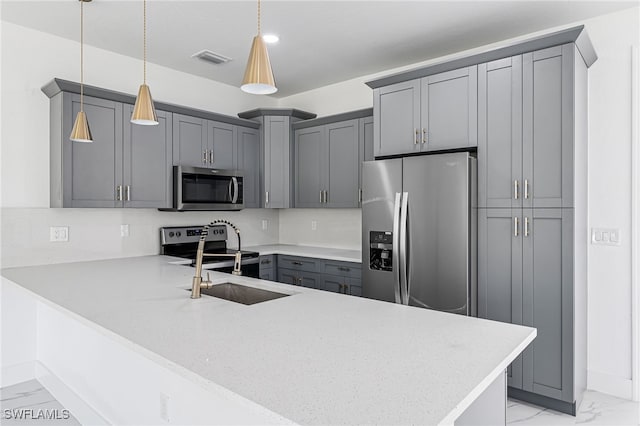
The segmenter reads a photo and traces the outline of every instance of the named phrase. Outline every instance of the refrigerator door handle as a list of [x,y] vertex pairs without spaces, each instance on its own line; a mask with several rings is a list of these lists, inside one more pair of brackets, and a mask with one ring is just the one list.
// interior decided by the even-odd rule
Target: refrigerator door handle
[[395,196],[393,220],[393,243],[392,248],[393,252],[392,259],[392,270],[394,278],[394,283],[395,303],[402,303],[401,292],[400,272],[401,268],[401,259],[400,252],[401,248],[400,241],[400,214],[402,194],[396,192]]
[[405,305],[409,305],[409,283],[408,279],[409,257],[407,240],[408,238],[408,192],[403,192],[402,197],[400,213],[400,240],[399,244],[400,256],[400,293],[401,303]]

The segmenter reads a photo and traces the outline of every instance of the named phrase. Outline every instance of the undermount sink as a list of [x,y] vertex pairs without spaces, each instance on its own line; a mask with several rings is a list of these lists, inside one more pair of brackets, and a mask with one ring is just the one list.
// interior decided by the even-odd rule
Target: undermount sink
[[[256,288],[227,282],[228,283],[215,284],[208,288],[201,288],[201,294],[210,296],[248,305],[259,303],[284,297],[289,296],[289,294],[280,293]],[[191,291],[191,289],[186,290]]]

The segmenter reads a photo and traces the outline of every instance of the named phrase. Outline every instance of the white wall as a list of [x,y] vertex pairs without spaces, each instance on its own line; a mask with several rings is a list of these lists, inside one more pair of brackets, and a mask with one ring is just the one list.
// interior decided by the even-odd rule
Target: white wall
[[[287,244],[307,245],[355,250],[361,250],[361,209],[282,209],[279,216],[280,220],[279,239],[280,243]],[[316,221],[316,229],[312,230],[312,221]]]
[[[2,267],[137,255],[158,253],[158,227],[165,225],[198,224],[222,217],[233,221],[243,230],[244,244],[273,243],[278,241],[278,211],[251,210],[235,213],[166,213],[151,209],[49,209],[49,100],[40,88],[55,77],[79,82],[79,43],[5,22],[0,20],[2,65],[1,86],[2,123],[0,152],[2,224],[1,229]],[[262,106],[275,106],[276,99],[245,94],[234,87],[155,65],[148,64],[148,81],[155,100],[190,106],[233,116],[242,111]],[[142,61],[85,45],[85,83],[134,95],[141,81]],[[49,243],[48,226],[70,226],[70,241],[66,243]],[[120,224],[129,224],[131,237],[120,238]],[[261,229],[261,219],[270,220],[269,230],[265,232]]]
[[[620,228],[622,242],[620,246],[590,246],[588,260],[588,353],[589,387],[631,398],[631,250],[630,243],[631,221],[631,70],[630,47],[639,45],[640,6],[574,24],[585,24],[599,58],[589,71],[589,210],[589,227]],[[372,91],[363,83],[380,76],[481,51],[484,47],[421,63],[351,80],[281,99],[281,105],[313,111],[321,116],[372,106]],[[312,217],[318,217],[318,213],[313,211],[281,214],[281,218],[296,219],[281,228],[280,239],[288,238],[301,243],[317,239],[316,234],[310,232],[309,223]],[[349,211],[332,212],[331,222],[350,223],[353,229],[342,229],[345,234],[355,234],[360,225]]]

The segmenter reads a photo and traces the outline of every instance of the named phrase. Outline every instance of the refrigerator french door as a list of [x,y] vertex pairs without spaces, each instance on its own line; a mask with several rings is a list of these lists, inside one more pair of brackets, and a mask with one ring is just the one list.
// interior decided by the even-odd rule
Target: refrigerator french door
[[363,234],[363,297],[466,315],[476,315],[477,296],[476,245],[476,160],[466,152],[421,156],[364,162],[362,170],[363,190],[362,214]]

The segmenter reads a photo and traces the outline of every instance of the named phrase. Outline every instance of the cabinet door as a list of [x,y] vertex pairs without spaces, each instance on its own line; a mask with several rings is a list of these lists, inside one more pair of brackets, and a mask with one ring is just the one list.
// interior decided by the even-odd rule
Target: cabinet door
[[523,194],[522,167],[522,56],[516,56],[478,65],[478,197],[479,207],[500,208],[521,207]]
[[173,165],[178,165],[200,167],[206,167],[208,163],[208,159],[206,154],[207,146],[207,131],[206,120],[194,117],[177,114],[173,114]]
[[319,289],[321,284],[320,275],[316,273],[300,271],[298,273],[300,277],[300,281],[302,286],[308,288]]
[[207,124],[208,129],[207,134],[208,163],[208,167],[219,169],[225,169],[229,170],[234,169],[235,165],[234,156],[236,137],[234,126],[226,123],[212,121],[208,121]]
[[523,357],[523,389],[535,393],[568,402],[573,402],[573,251],[573,209],[525,209],[523,213],[526,226],[523,239],[523,324],[537,328],[537,336],[533,343],[525,350]]
[[421,133],[420,144],[423,150],[441,150],[477,146],[477,66],[470,67],[421,78]]
[[299,271],[282,268],[279,267],[277,274],[277,281],[283,283],[294,285],[301,285],[301,279]]
[[[513,324],[522,324],[522,213],[520,209],[479,209],[478,214],[478,317]],[[508,367],[507,374],[509,387],[522,388],[522,356],[520,356]]]
[[325,189],[322,184],[323,172],[326,166],[326,162],[324,145],[325,135],[325,126],[318,126],[297,130],[295,133],[294,150],[295,154],[295,207],[300,208],[311,208],[323,206],[321,191]]
[[172,114],[164,111],[157,111],[159,124],[154,126],[135,125],[130,122],[130,118],[133,111],[133,105],[125,104],[124,109],[124,139],[123,162],[124,206],[129,207],[158,208],[169,208],[172,204]]
[[[84,108],[92,135],[94,143],[81,143],[64,140],[63,145],[63,186],[63,207],[121,207],[123,202],[117,200],[117,187],[122,184],[122,144],[123,138],[122,107],[121,103],[84,96]],[[63,115],[65,122],[63,130],[63,136],[68,138],[77,114],[80,110],[80,96],[72,94],[64,97]]]
[[327,167],[323,170],[324,174],[322,181],[324,182],[323,188],[326,192],[325,207],[344,208],[357,208],[359,204],[359,155],[358,120],[350,120],[342,122],[328,124],[325,128],[325,141],[324,146],[327,151],[322,157],[328,158]]
[[361,279],[355,278],[350,278],[346,290],[346,294],[352,295],[355,296],[362,296],[362,286]]
[[359,157],[358,176],[359,174],[358,206],[361,206],[362,200],[362,161],[374,161],[374,144],[373,140],[374,124],[373,117],[366,117],[359,119],[359,145],[360,153]]
[[245,208],[260,208],[261,183],[260,180],[261,175],[260,154],[260,140],[258,130],[256,129],[241,127],[237,127],[237,150],[236,159],[237,163],[235,168],[241,170],[243,174],[243,180],[244,202]]
[[275,281],[276,281],[276,277],[275,270],[274,268],[270,268],[266,269],[260,269],[259,274],[259,278],[264,280]]
[[558,46],[523,55],[523,175],[527,188],[527,195],[523,202],[525,207],[573,207],[573,148],[572,144],[573,102],[572,92],[573,82],[572,72],[573,68],[573,49],[568,46]]
[[263,200],[265,208],[289,208],[290,202],[290,118],[283,116],[265,116],[263,124],[264,138],[264,178],[265,192]]
[[420,136],[419,132],[420,120],[420,80],[413,80],[380,88],[374,90],[374,153],[376,157],[383,156],[416,152],[420,152]]
[[318,288],[323,290],[332,292],[337,293],[343,293],[348,280],[348,278],[338,276],[328,275],[323,275],[320,284]]

